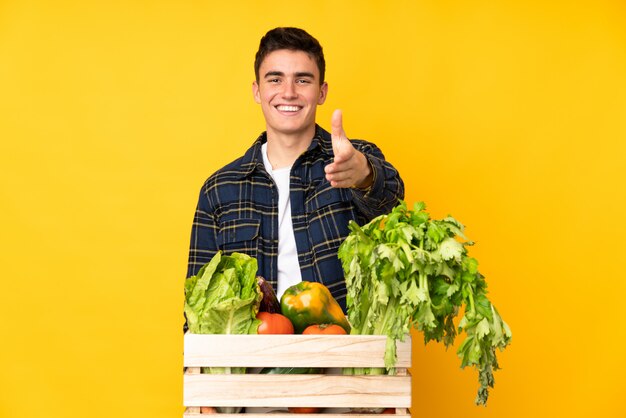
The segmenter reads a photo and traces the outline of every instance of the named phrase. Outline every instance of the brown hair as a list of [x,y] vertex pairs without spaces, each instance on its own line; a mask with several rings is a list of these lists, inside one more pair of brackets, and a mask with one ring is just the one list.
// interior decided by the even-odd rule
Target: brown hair
[[320,75],[320,84],[324,83],[325,71],[325,63],[322,46],[315,38],[302,29],[291,27],[278,27],[267,32],[260,42],[259,48],[255,56],[254,69],[257,82],[259,81],[259,69],[263,61],[268,54],[274,51],[284,49],[295,51],[302,51],[306,53],[316,62]]

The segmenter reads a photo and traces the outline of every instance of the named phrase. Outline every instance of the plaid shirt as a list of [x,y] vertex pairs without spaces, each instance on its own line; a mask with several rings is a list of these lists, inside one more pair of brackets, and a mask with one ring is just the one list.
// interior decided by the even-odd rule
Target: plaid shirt
[[[373,170],[373,184],[367,191],[345,188],[333,188],[325,178],[324,168],[333,160],[331,134],[316,125],[316,133],[308,149],[292,165],[290,177],[290,197],[292,222],[303,281],[322,282],[345,310],[346,290],[342,267],[337,255],[338,248],[349,233],[348,222],[353,219],[361,226],[380,214],[389,212],[404,196],[404,186],[399,174],[384,158],[383,154],[374,144],[360,140],[351,140],[353,146],[365,155]],[[214,173],[202,186],[192,228],[188,270],[188,277],[192,276],[221,249],[224,253],[241,252],[256,258],[258,262],[258,273],[277,289],[278,228],[278,190],[264,166],[260,147],[267,139],[264,132],[247,151],[245,155]]]

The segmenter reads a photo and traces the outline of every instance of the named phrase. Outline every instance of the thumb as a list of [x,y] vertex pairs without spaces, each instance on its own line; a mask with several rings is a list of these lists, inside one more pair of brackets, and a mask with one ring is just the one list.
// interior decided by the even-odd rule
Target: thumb
[[347,140],[342,124],[342,111],[338,109],[333,112],[331,123],[331,131],[332,143],[333,151],[336,158],[345,146],[343,141]]

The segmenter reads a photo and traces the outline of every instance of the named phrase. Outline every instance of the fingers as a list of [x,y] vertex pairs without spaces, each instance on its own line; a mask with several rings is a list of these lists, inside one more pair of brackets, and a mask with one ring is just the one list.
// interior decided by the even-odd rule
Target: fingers
[[328,179],[332,187],[351,187],[356,183],[350,172],[345,171],[343,172],[338,172],[331,175],[327,175],[327,179]]
[[355,184],[357,172],[356,167],[357,162],[350,158],[349,160],[340,162],[336,161],[330,164],[325,167],[326,179],[330,182],[332,187],[351,187]]
[[335,157],[335,161],[340,161],[345,159],[349,153],[351,146],[347,138],[343,129],[342,120],[342,111],[338,109],[333,112],[331,120],[331,133],[333,152]]
[[350,153],[352,154],[341,156],[335,156],[333,163],[329,164],[325,167],[325,173],[330,174],[337,174],[342,172],[346,172],[354,169],[354,165],[355,161],[353,161],[354,153]]
[[350,180],[337,181],[333,180],[331,181],[330,182],[331,186],[335,188],[351,188],[354,186],[354,182],[353,182]]
[[326,175],[327,179],[332,187],[347,188],[354,186],[355,182],[350,172],[341,172],[337,173],[333,173],[332,175]]
[[343,118],[342,111],[338,109],[333,112],[331,120],[331,129],[332,145],[334,156],[334,161],[325,167],[326,177],[332,186],[346,188],[354,186],[358,172],[358,161],[354,158],[357,153],[352,144],[347,137],[343,128]]
[[343,130],[342,121],[342,112],[339,108],[333,112],[333,114],[331,120],[331,133],[334,140],[334,137],[338,137],[345,136],[345,134]]
[[339,162],[335,161],[325,167],[326,178],[333,187],[369,187],[372,182],[372,169],[366,157],[361,152],[354,150],[354,154],[345,161]]

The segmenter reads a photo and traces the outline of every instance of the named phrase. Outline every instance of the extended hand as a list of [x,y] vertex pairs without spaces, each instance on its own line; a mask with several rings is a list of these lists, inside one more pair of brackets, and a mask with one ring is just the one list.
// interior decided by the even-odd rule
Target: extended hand
[[331,125],[332,144],[334,155],[334,161],[325,167],[326,178],[330,183],[332,187],[343,188],[355,187],[362,188],[366,188],[370,186],[372,182],[372,170],[366,158],[362,153],[355,149],[343,130],[342,121],[342,114],[341,110],[335,110],[332,116]]

